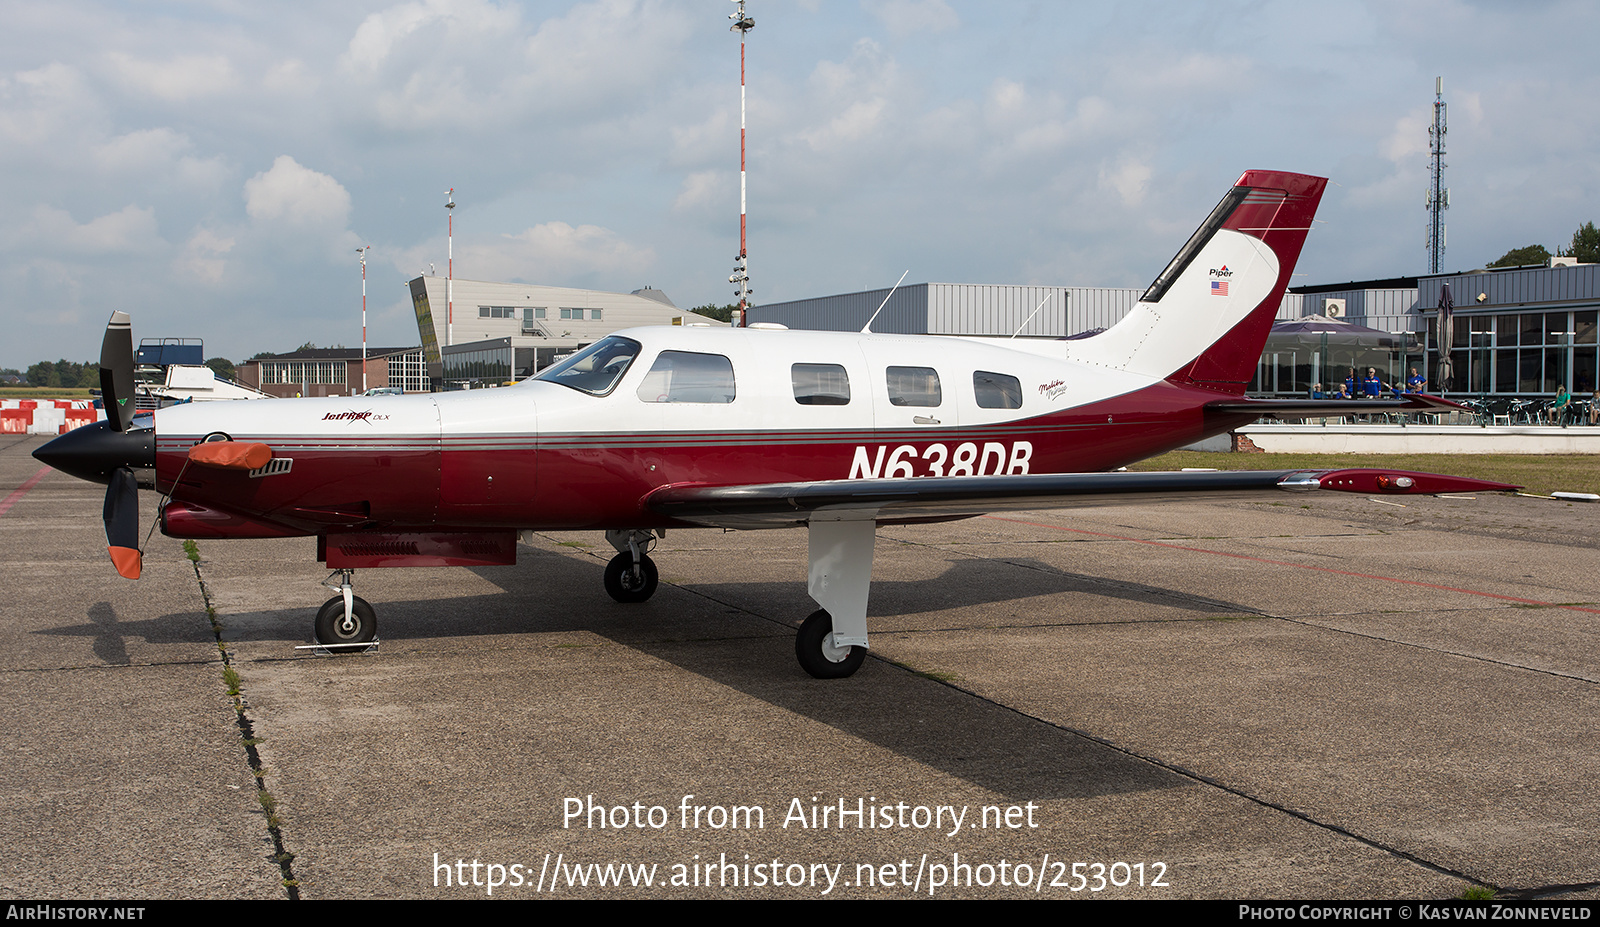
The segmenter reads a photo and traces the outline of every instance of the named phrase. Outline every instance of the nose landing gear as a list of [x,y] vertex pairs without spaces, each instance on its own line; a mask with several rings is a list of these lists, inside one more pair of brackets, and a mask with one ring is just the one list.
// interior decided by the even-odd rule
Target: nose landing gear
[[353,570],[341,569],[333,572],[323,584],[341,593],[328,600],[318,611],[314,622],[315,639],[320,646],[343,652],[365,649],[376,640],[376,622],[375,611],[369,603],[352,593]]

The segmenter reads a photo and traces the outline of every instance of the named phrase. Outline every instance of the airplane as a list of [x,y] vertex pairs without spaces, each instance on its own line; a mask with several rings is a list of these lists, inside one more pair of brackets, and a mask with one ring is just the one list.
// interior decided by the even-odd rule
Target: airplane
[[867,610],[876,526],[961,519],[998,511],[1331,490],[1381,495],[1514,490],[1510,484],[1384,469],[1246,472],[1112,472],[1130,463],[1271,416],[1460,408],[1426,394],[1395,400],[1263,400],[1244,396],[1326,184],[1325,178],[1252,169],[1241,176],[1122,321],[1093,337],[1060,340],[891,335],[789,330],[781,326],[637,328],[615,332],[512,388],[430,394],[183,405],[133,417],[131,320],[115,311],[104,338],[101,365],[107,420],[66,433],[34,452],[38,459],[71,475],[108,484],[104,515],[111,558],[122,576],[138,577],[137,470],[153,471],[164,535],[197,540],[314,536],[335,595],[315,615],[315,640],[331,647],[364,645],[376,638],[376,612],[352,591],[355,569],[515,563],[519,531],[600,529],[617,552],[604,570],[604,589],[619,603],[647,601],[660,581],[649,551],[668,528],[807,529],[809,593],[819,607],[797,630],[796,657],[815,678],[850,677],[869,649]]

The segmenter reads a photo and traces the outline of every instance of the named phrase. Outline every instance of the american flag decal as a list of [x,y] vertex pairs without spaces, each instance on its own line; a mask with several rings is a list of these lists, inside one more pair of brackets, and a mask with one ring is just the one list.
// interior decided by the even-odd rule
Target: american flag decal
[[1215,296],[1229,296],[1229,283],[1226,281],[1219,281],[1213,280],[1210,285],[1211,294]]

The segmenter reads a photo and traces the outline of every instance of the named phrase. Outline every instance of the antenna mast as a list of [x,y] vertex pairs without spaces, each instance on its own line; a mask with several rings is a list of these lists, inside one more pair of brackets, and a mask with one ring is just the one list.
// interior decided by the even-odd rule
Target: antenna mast
[[362,271],[362,392],[365,393],[368,388],[367,379],[367,301],[366,272],[367,254],[371,249],[370,245],[356,249],[360,260]]
[[735,293],[739,298],[738,314],[734,321],[735,326],[741,327],[747,324],[747,312],[752,291],[749,287],[746,232],[747,228],[746,199],[746,112],[745,89],[745,36],[756,25],[745,9],[745,0],[735,0],[738,9],[728,17],[735,21],[729,30],[740,32],[740,98],[741,116],[740,139],[740,243],[734,271],[728,281],[739,285]]
[[1433,122],[1429,129],[1431,154],[1430,181],[1426,207],[1430,214],[1428,237],[1426,246],[1429,253],[1430,273],[1439,274],[1446,243],[1446,229],[1443,219],[1443,212],[1449,208],[1449,190],[1443,186],[1442,176],[1445,165],[1441,158],[1445,154],[1446,116],[1446,105],[1442,97],[1443,76],[1436,78],[1436,99],[1433,104]]

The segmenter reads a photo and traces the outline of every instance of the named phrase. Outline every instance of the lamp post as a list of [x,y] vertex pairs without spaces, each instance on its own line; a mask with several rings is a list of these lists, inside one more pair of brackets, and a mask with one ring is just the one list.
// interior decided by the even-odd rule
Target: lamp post
[[746,235],[746,164],[745,39],[747,34],[754,26],[754,20],[746,13],[745,0],[735,0],[738,9],[728,17],[735,21],[730,30],[740,32],[740,88],[741,116],[740,149],[740,245],[733,274],[728,280],[738,285],[735,295],[739,297],[738,317],[733,323],[738,327],[748,325],[747,317],[750,297]]
[[371,246],[365,246],[356,249],[360,260],[362,273],[362,393],[366,392],[368,388],[367,377],[367,304],[366,281],[366,264],[367,252],[371,250]]
[[453,200],[453,187],[447,190],[447,201],[446,206],[448,218],[447,237],[447,321],[446,346],[453,344],[453,210],[456,205]]

